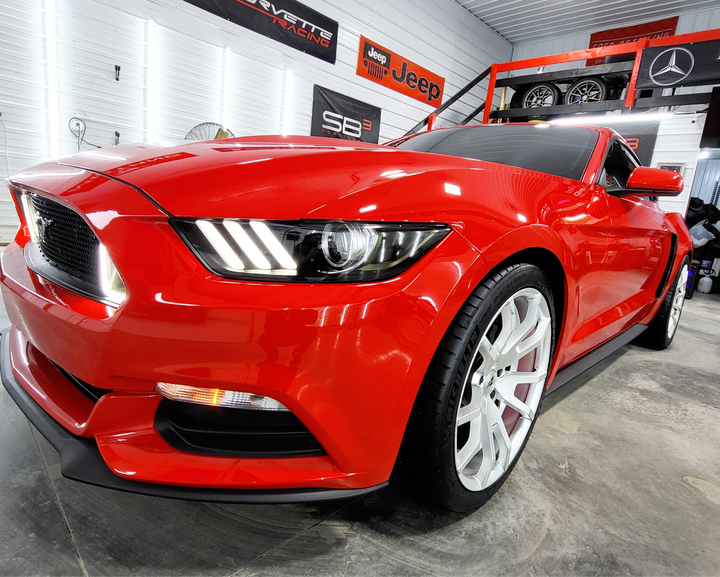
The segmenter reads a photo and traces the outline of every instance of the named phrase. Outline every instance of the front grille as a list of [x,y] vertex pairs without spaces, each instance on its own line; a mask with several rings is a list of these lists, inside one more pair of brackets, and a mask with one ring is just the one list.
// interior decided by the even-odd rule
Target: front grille
[[222,456],[249,457],[280,457],[324,455],[325,451],[312,434],[294,414],[283,411],[266,411],[207,406],[163,399],[159,405],[155,420],[155,429],[173,447],[184,452]]
[[44,197],[34,194],[28,195],[34,207],[38,231],[39,248],[42,255],[51,265],[73,276],[90,283],[96,284],[98,280],[99,241],[82,217],[72,210],[58,203]]

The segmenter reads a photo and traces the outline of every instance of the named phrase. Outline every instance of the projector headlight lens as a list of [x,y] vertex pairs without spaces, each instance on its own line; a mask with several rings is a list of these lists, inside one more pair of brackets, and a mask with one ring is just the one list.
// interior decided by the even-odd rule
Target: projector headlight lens
[[219,277],[249,280],[264,280],[304,282],[363,282],[384,280],[402,273],[426,253],[449,233],[450,228],[443,224],[387,223],[372,223],[349,221],[274,221],[231,219],[190,219],[178,218],[170,221],[184,240],[207,268]]

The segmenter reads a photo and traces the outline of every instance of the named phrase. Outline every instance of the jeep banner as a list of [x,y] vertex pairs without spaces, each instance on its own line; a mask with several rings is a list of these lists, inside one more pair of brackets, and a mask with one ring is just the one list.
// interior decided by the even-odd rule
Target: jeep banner
[[436,107],[441,105],[445,79],[410,61],[361,36],[357,67],[357,74],[422,102]]
[[637,89],[708,85],[720,83],[720,39],[702,42],[646,48],[643,53],[636,85]]
[[184,0],[190,4],[298,50],[333,64],[336,60],[338,26],[337,22],[294,0]]
[[379,140],[379,130],[381,118],[381,109],[322,87],[315,84],[314,88],[311,127],[311,136],[319,136],[355,140],[377,144]]

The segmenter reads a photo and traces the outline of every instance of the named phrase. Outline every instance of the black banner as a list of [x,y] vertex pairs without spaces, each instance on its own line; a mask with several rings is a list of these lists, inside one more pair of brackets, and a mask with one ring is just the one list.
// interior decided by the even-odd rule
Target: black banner
[[319,136],[337,138],[373,143],[378,143],[381,117],[381,109],[322,87],[315,85],[314,89],[311,128],[311,136]]
[[631,122],[618,122],[616,125],[611,122],[601,124],[615,130],[627,141],[629,146],[637,155],[644,166],[649,166],[652,158],[657,137],[660,121],[651,121]]
[[699,148],[720,148],[720,87],[715,87],[712,91],[710,104],[704,125]]
[[669,46],[647,48],[643,52],[636,88],[641,89],[715,84],[720,82],[720,40],[709,41]]
[[218,16],[303,52],[333,64],[336,60],[338,26],[337,22],[294,0],[184,0],[187,2]]

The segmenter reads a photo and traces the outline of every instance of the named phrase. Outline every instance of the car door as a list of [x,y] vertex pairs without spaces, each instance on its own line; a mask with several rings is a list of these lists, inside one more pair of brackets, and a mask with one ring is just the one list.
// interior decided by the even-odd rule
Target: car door
[[609,145],[603,167],[595,187],[597,195],[606,200],[608,208],[607,218],[600,224],[608,241],[606,254],[600,264],[601,272],[600,278],[601,288],[595,295],[596,301],[590,305],[594,316],[586,320],[589,330],[586,344],[592,348],[613,337],[636,322],[644,313],[647,306],[654,301],[657,288],[661,280],[671,248],[671,234],[657,201],[646,196],[627,195],[624,191],[630,173],[641,164],[623,141],[614,138]]

